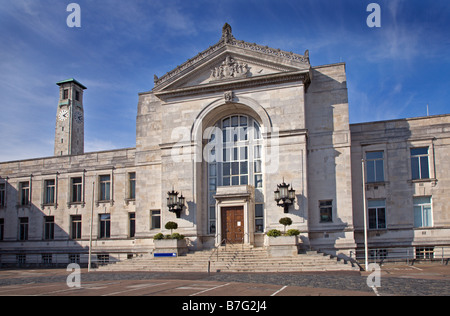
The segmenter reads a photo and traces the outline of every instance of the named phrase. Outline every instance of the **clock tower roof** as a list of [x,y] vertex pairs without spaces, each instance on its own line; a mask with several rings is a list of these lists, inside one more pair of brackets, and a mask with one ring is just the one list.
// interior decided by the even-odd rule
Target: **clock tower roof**
[[69,79],[63,80],[56,83],[59,86],[63,85],[61,84],[69,83],[73,82],[74,83],[81,87],[84,90],[88,89],[82,84],[73,78],[71,78]]

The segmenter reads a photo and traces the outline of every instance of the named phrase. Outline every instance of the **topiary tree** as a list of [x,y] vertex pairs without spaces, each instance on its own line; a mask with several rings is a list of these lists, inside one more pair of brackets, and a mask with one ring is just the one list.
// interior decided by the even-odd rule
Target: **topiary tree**
[[178,224],[174,222],[168,222],[165,224],[165,228],[168,229],[172,230],[171,231],[171,235],[173,230],[178,228]]
[[280,224],[284,225],[284,233],[286,233],[286,226],[290,226],[292,224],[292,220],[290,218],[286,217],[285,218],[281,218],[279,221]]

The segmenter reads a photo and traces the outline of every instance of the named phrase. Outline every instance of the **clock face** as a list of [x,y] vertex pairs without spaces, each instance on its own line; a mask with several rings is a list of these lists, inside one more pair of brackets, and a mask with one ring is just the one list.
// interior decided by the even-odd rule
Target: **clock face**
[[69,114],[67,110],[61,110],[59,113],[59,119],[60,121],[64,121],[68,118]]
[[79,111],[77,111],[74,115],[75,122],[80,123],[84,122],[83,121],[83,113]]

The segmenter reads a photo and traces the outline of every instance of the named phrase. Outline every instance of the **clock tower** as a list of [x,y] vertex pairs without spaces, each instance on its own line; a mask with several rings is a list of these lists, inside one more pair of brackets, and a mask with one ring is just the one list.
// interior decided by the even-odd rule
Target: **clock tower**
[[57,83],[60,88],[60,94],[57,111],[56,119],[54,155],[56,156],[69,155],[78,155],[84,153],[84,118],[83,97],[83,93],[87,88],[73,78],[72,79],[64,80]]

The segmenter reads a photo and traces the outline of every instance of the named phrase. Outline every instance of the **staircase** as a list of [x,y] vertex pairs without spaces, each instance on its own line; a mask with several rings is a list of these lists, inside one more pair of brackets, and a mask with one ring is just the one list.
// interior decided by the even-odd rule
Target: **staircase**
[[360,271],[359,267],[343,260],[313,251],[308,251],[304,254],[300,254],[293,257],[270,257],[264,248],[244,248],[240,246],[228,246],[226,247],[219,247],[218,251],[211,250],[188,253],[186,256],[163,258],[154,258],[153,255],[147,255],[99,267],[97,271],[140,271],[163,272],[235,272],[257,273],[272,272],[301,272],[324,271]]

